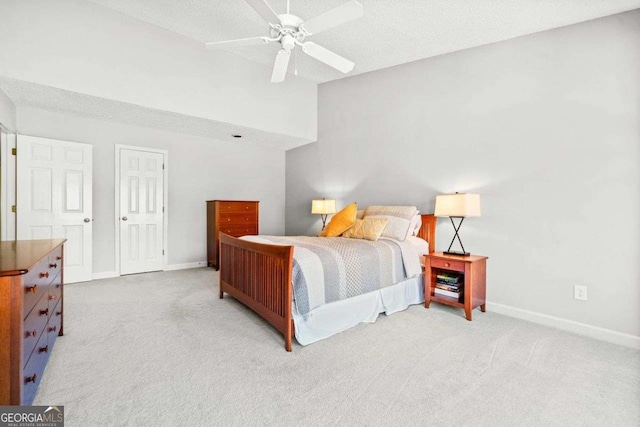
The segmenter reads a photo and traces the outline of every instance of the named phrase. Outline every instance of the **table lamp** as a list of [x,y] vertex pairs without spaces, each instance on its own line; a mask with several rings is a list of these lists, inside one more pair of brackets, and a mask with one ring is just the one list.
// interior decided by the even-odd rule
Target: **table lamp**
[[336,203],[334,199],[324,199],[319,200],[312,200],[312,206],[311,213],[321,215],[322,223],[322,230],[325,230],[326,221],[328,214],[332,214],[336,213]]
[[[454,194],[438,195],[436,199],[434,216],[439,217],[449,217],[453,226],[455,233],[447,251],[443,253],[453,255],[469,256],[470,252],[466,252],[458,233],[463,221],[467,217],[481,217],[480,198],[479,194],[459,193]],[[456,238],[457,238],[463,251],[452,251],[451,248]],[[454,218],[461,218],[458,226],[455,225]]]

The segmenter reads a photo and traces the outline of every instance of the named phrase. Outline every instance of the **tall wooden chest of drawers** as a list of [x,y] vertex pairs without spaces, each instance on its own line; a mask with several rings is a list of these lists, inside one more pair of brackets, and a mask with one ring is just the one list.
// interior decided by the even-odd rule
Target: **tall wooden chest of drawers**
[[0,405],[30,405],[34,398],[48,359],[57,337],[63,335],[63,244],[67,239],[14,241],[0,242]]
[[238,201],[214,200],[212,201],[207,201],[207,249],[208,265],[214,267],[217,271],[219,268],[219,233],[221,232],[236,237],[247,235],[257,235],[259,231],[259,201]]

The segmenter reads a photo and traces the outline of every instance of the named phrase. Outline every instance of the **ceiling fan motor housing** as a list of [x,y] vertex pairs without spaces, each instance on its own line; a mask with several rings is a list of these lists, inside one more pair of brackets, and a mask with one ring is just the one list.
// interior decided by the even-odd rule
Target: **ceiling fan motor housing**
[[300,42],[304,39],[305,35],[299,28],[303,21],[302,19],[297,16],[289,14],[282,14],[277,17],[280,19],[281,23],[271,29],[271,36],[275,38],[281,36],[280,42],[284,50],[291,51],[295,46],[296,41]]

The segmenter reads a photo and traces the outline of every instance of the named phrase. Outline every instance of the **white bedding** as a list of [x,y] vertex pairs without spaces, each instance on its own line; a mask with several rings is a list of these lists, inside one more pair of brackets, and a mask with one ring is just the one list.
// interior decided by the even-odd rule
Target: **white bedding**
[[[421,266],[422,255],[429,252],[428,243],[422,239],[411,235],[403,242],[396,242],[400,247],[408,278],[396,284],[348,298],[326,303],[316,307],[303,315],[298,311],[297,304],[292,304],[293,318],[295,329],[295,336],[300,345],[306,345],[339,333],[353,327],[362,322],[374,323],[380,313],[392,314],[406,309],[410,305],[424,303],[423,278]],[[246,236],[242,239],[263,243],[275,244],[260,236]]]

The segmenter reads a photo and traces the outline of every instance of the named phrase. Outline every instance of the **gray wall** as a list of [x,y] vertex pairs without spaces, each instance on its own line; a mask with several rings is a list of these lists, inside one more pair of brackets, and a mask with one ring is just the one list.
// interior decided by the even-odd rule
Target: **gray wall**
[[[335,197],[340,207],[356,200],[362,208],[370,204],[414,204],[424,213],[433,211],[435,195],[457,191],[480,193],[484,215],[466,220],[461,230],[466,249],[488,256],[488,299],[494,303],[589,324],[636,336],[640,335],[640,224],[640,10],[623,14],[446,55],[320,85],[318,142],[286,152],[286,234],[313,234],[319,229],[318,219],[309,214],[312,197]],[[446,248],[454,232],[446,219],[439,220],[437,249]],[[573,300],[573,284],[588,285],[588,302]]]
[[240,142],[224,142],[152,129],[79,117],[32,108],[18,107],[19,134],[23,134],[93,144],[93,194],[94,224],[93,235],[94,273],[111,272],[115,267],[115,232],[114,223],[115,171],[114,144],[121,144],[148,147],[168,150],[169,166],[169,202],[168,206],[169,224],[168,248],[169,252],[169,265],[206,261],[206,238],[205,201],[211,199],[260,200],[260,231],[265,234],[282,234],[284,230],[284,176],[285,152],[244,145]]

